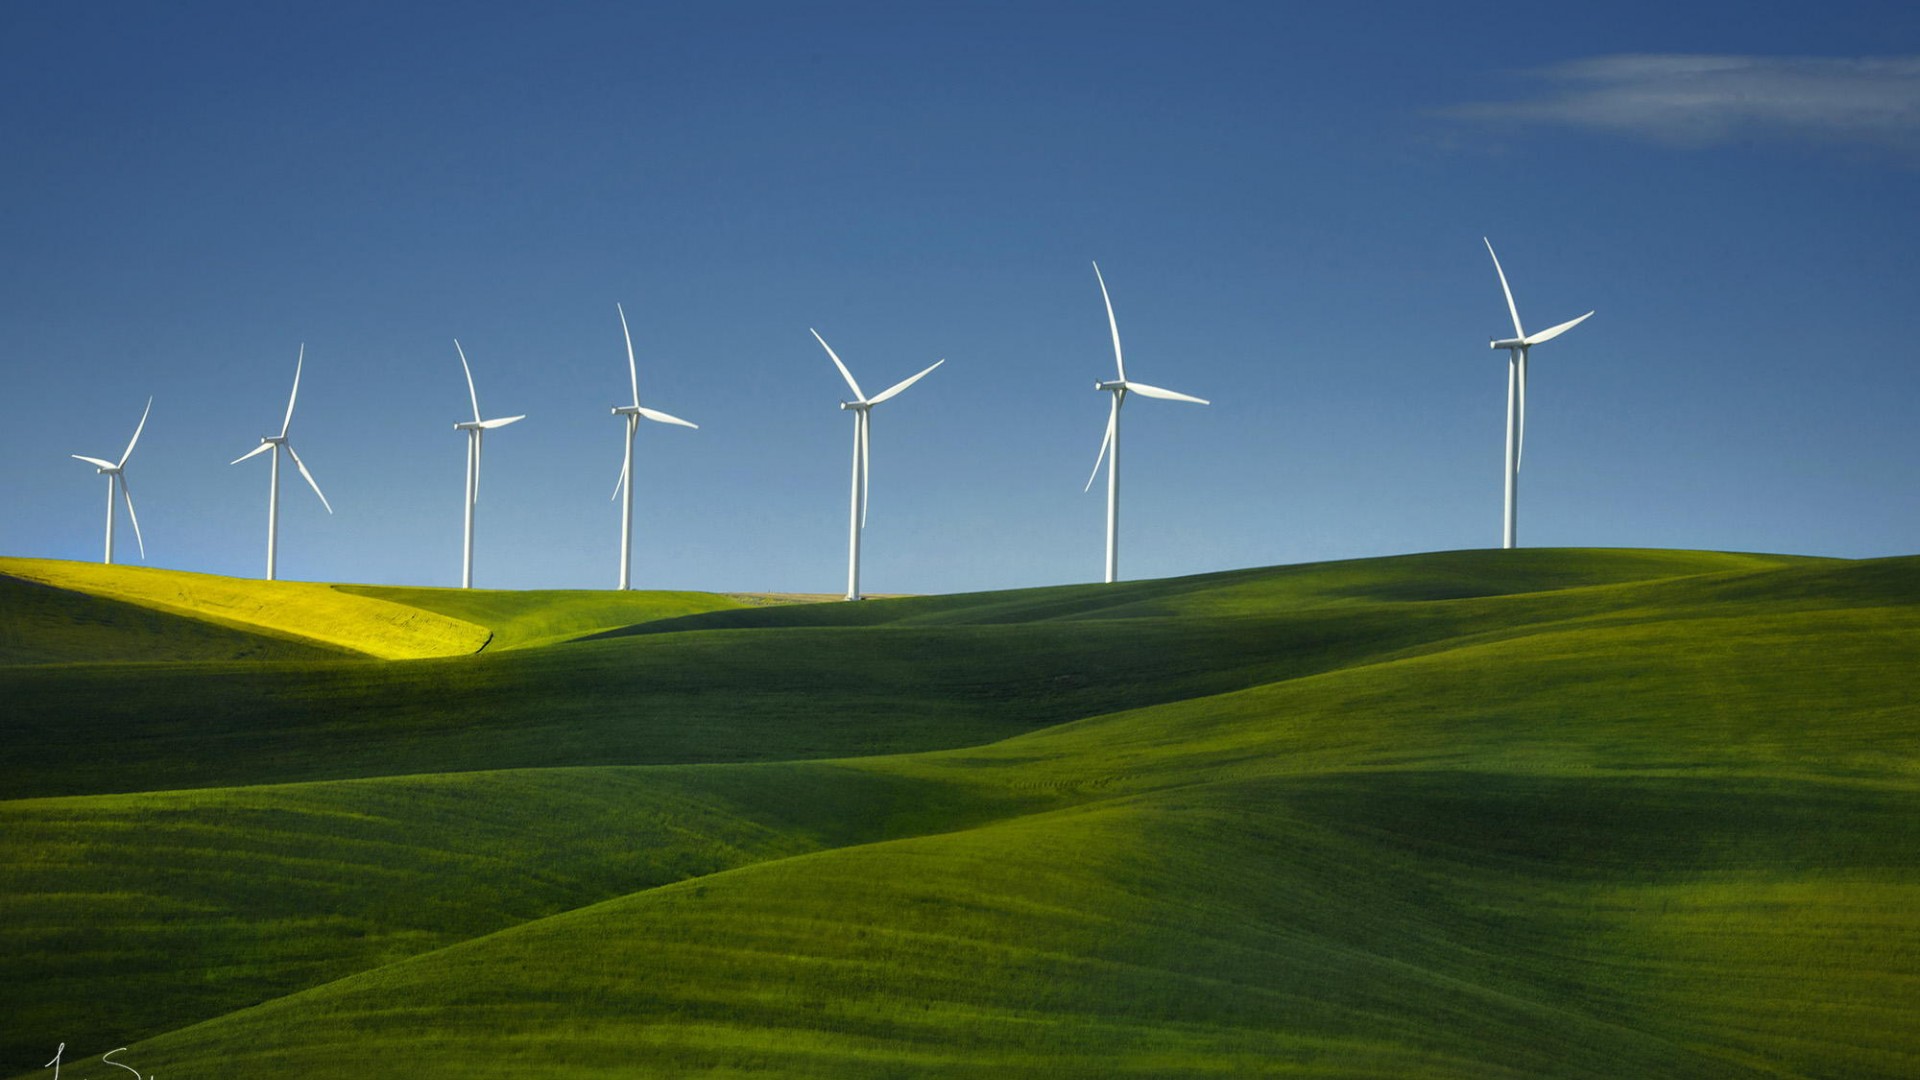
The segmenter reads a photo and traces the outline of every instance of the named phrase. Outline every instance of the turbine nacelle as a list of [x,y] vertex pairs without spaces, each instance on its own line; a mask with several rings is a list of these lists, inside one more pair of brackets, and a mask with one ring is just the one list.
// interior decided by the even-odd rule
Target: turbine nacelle
[[1123,390],[1127,389],[1127,385],[1125,381],[1121,380],[1109,380],[1094,383],[1094,388],[1098,391],[1106,391]]
[[1522,349],[1528,347],[1530,343],[1524,339],[1503,339],[1490,341],[1490,349]]
[[868,401],[852,401],[854,402],[842,401],[839,406],[842,410],[863,411],[870,410],[873,403]]

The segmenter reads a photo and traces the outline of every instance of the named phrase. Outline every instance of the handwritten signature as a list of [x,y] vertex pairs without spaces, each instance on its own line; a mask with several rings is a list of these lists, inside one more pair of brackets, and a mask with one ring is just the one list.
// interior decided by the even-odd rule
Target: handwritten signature
[[[112,1060],[112,1056],[125,1051],[127,1047],[120,1047],[100,1055],[102,1063],[109,1064],[131,1073],[138,1079],[141,1075],[138,1070],[120,1062]],[[54,1068],[54,1080],[59,1080],[61,1067],[66,1046],[63,1041],[59,1045],[53,1058],[42,1067],[50,1067]],[[153,1074],[148,1074],[145,1080],[153,1080]]]

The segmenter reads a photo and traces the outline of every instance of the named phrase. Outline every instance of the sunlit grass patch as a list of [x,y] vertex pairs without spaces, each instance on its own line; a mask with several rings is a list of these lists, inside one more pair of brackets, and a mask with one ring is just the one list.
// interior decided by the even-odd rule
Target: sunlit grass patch
[[2,574],[228,626],[303,639],[389,660],[473,653],[485,644],[489,632],[485,627],[430,611],[341,591],[328,584],[244,579],[127,566],[0,557]]

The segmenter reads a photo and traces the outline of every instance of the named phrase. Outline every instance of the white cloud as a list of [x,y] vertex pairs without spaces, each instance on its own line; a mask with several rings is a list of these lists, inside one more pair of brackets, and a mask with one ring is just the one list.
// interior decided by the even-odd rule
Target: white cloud
[[1534,100],[1460,105],[1443,111],[1457,118],[1564,125],[1598,129],[1685,146],[1700,146],[1760,138],[1784,138],[1864,144],[1911,152],[1920,149],[1920,57],[1851,58],[1628,54],[1572,61],[1528,72],[1550,85],[1549,96]]

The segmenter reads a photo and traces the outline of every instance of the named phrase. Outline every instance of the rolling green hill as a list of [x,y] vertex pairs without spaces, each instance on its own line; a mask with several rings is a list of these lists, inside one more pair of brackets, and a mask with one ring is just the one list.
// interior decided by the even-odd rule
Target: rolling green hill
[[1897,1077],[1920,1071],[1920,558],[1854,561],[1680,552],[1523,550],[1451,553],[1005,593],[759,608],[695,594],[522,594],[356,588],[339,594],[482,627],[496,643],[476,654],[384,661],[300,651],[301,624],[248,653],[232,629],[115,594],[112,582],[0,607],[7,754],[0,766],[0,1074],[33,1075],[61,1041],[71,1064],[126,1044],[116,1060],[158,1075],[1049,1077],[1312,1076]]

